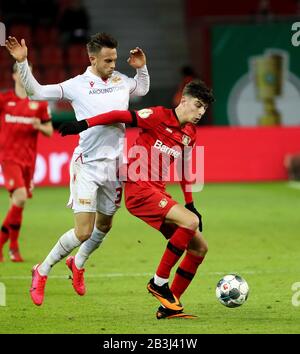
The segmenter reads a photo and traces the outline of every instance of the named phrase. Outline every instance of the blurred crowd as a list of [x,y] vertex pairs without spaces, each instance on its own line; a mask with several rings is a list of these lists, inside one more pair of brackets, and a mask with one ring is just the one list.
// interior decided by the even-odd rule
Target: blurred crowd
[[[29,59],[33,64],[35,75],[42,83],[54,83],[65,80],[68,77],[82,73],[86,66],[87,60],[85,46],[89,33],[89,18],[88,13],[81,0],[49,0],[45,1],[31,0],[16,0],[12,2],[9,1],[1,2],[0,9],[1,21],[5,23],[7,30],[7,35],[15,36],[19,39],[24,38],[29,47]],[[0,51],[0,60],[1,72],[0,89],[6,88],[11,86],[11,70],[12,60],[6,51]]]

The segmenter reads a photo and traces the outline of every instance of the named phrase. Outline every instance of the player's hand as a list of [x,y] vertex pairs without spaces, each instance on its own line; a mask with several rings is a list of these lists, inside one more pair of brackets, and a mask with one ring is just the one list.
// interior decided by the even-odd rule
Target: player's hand
[[143,67],[146,63],[146,57],[143,51],[143,50],[138,47],[137,47],[134,49],[130,50],[130,55],[127,61],[129,64],[131,66],[136,69]]
[[33,118],[32,121],[32,125],[35,130],[40,130],[41,124],[41,120],[38,118]]
[[202,217],[200,213],[199,213],[195,207],[193,202],[186,204],[185,207],[196,215],[197,215],[197,216],[199,220],[199,229],[202,233]]
[[83,131],[87,129],[88,129],[88,124],[85,119],[81,121],[77,121],[67,122],[61,124],[58,129],[59,133],[63,136],[70,135],[74,135],[78,134]]
[[18,62],[22,62],[27,59],[28,50],[24,39],[21,39],[21,45],[15,37],[13,37],[9,36],[5,43],[7,49],[13,58]]

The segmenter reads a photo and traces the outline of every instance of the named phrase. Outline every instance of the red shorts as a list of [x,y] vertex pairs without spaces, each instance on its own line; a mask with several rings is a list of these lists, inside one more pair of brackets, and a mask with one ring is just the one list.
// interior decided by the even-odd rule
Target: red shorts
[[170,238],[177,228],[176,224],[168,224],[164,222],[167,214],[172,207],[178,203],[172,199],[171,195],[167,193],[164,189],[160,189],[146,182],[146,183],[141,182],[139,183],[125,182],[125,203],[126,207],[130,213],[139,218],[154,228],[162,232],[166,238]]
[[16,189],[26,187],[28,199],[32,197],[33,181],[34,168],[30,167],[26,167],[14,162],[6,161],[1,162],[2,171],[4,178],[5,183],[5,187],[11,195]]

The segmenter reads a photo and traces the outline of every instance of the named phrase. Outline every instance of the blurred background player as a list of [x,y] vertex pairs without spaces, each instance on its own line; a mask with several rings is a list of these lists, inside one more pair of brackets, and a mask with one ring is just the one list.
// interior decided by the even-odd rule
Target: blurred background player
[[183,91],[186,85],[191,81],[198,78],[194,70],[191,66],[187,65],[184,66],[180,68],[180,75],[181,75],[179,84],[173,97],[172,103],[173,107],[177,107],[179,104],[181,100]]
[[[84,272],[84,263],[92,252],[101,244],[103,239],[111,228],[113,216],[120,205],[122,193],[122,186],[117,178],[113,181],[108,179],[107,170],[115,170],[116,162],[123,157],[123,141],[125,130],[124,124],[119,124],[108,127],[97,127],[80,135],[79,145],[75,149],[71,163],[70,174],[70,198],[68,206],[74,210],[75,220],[75,227],[62,235],[47,257],[41,264],[34,267],[31,291],[31,298],[36,305],[41,305],[44,298],[44,289],[48,275],[53,265],[71,253],[73,249],[81,245],[75,257],[71,256],[67,258],[66,264],[73,273],[73,286],[78,295],[85,295]],[[35,99],[44,100],[58,100],[62,99],[70,101],[73,107],[78,121],[90,116],[116,109],[127,109],[129,104],[129,96],[145,96],[149,89],[149,77],[146,65],[146,58],[142,50],[137,47],[131,51],[127,62],[138,71],[134,79],[115,71],[117,56],[117,41],[111,36],[105,33],[99,33],[91,37],[87,45],[87,49],[91,65],[86,69],[85,73],[59,84],[51,85],[40,85],[33,76],[28,66],[27,59],[27,48],[23,38],[20,45],[16,38],[10,36],[6,42],[7,49],[17,61],[20,74],[27,93]]]
[[9,238],[10,242],[9,249],[10,259],[15,262],[22,262],[23,260],[20,254],[18,240],[22,219],[23,210],[27,199],[32,197],[33,179],[37,150],[37,140],[39,132],[49,137],[53,134],[53,130],[47,102],[38,102],[29,100],[21,81],[16,64],[14,64],[12,77],[15,82],[15,89],[0,94],[0,161],[5,182],[5,186],[10,195],[10,208],[2,224],[0,235],[0,262],[4,261],[3,252],[3,247]]
[[[177,203],[166,191],[166,186],[164,178],[168,173],[169,166],[177,159],[190,159],[184,152],[187,147],[190,152],[196,141],[196,126],[205,112],[209,104],[215,101],[212,92],[201,80],[195,80],[186,85],[179,105],[174,109],[169,109],[162,107],[153,107],[137,111],[114,111],[78,122],[63,123],[59,129],[62,135],[76,134],[86,129],[101,124],[114,124],[123,122],[143,129],[136,141],[135,146],[147,150],[147,155],[143,154],[143,160],[138,153],[134,158],[129,158],[128,167],[128,178],[125,182],[125,201],[127,209],[134,215],[161,232],[169,241],[155,274],[148,284],[147,288],[150,293],[158,299],[161,303],[156,315],[158,319],[179,317],[192,318],[196,316],[184,314],[182,305],[179,300],[193,279],[208,250],[207,244],[202,235],[202,219],[200,214],[195,208],[192,195],[185,170],[182,174],[181,186],[184,193],[186,203],[185,207]],[[170,290],[168,285],[170,273],[173,267],[184,253],[184,257],[177,270]],[[139,166],[139,174],[132,174],[131,164],[136,172],[135,166]]]

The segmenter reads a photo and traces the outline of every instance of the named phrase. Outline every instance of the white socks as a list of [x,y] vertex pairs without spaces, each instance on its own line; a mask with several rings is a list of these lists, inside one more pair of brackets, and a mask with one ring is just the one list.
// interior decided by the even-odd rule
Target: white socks
[[81,241],[77,238],[75,234],[74,229],[71,229],[64,234],[60,238],[56,244],[50,252],[44,261],[38,268],[38,272],[43,276],[48,275],[50,271],[52,266],[57,263],[66,256],[70,254],[72,250],[80,245]]
[[106,234],[94,227],[91,237],[82,243],[76,255],[75,256],[75,264],[78,269],[82,269],[84,266],[84,264],[87,260],[92,252],[99,247],[103,240]]
[[154,283],[159,286],[163,286],[164,284],[168,283],[169,279],[162,278],[158,276],[155,273],[154,278]]

